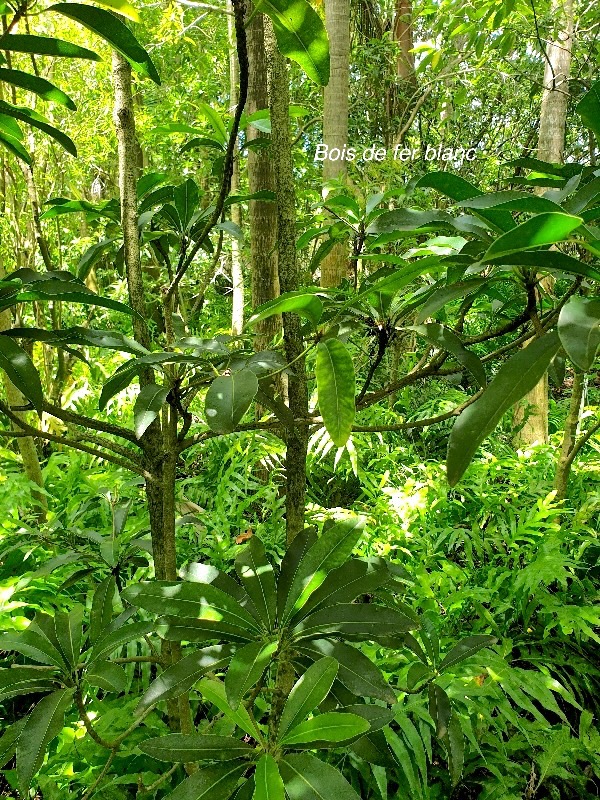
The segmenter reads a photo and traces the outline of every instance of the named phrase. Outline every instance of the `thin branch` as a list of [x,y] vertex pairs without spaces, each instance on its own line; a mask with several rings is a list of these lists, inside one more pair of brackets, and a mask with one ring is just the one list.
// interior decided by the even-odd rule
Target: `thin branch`
[[42,408],[43,411],[63,421],[102,432],[114,435],[127,440],[140,447],[140,443],[133,432],[119,425],[107,422],[100,421],[72,411],[67,410],[48,402],[44,402]]

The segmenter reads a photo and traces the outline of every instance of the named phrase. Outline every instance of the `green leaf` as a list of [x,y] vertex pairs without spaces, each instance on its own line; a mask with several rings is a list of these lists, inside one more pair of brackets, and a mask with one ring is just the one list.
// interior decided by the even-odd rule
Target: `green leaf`
[[369,723],[361,717],[350,713],[328,712],[317,716],[303,722],[293,728],[280,740],[283,745],[292,746],[317,742],[329,742],[336,743],[351,739],[367,732],[370,728]]
[[557,270],[594,279],[600,281],[600,271],[592,265],[583,262],[558,250],[550,250],[523,251],[501,256],[497,259],[493,258],[486,263],[493,263],[497,261],[505,265],[510,265],[532,267],[538,270]]
[[271,754],[265,754],[259,760],[256,766],[255,777],[255,786],[252,800],[285,800],[284,784],[279,771],[277,763]]
[[26,722],[26,717],[5,728],[0,740],[0,768],[3,768],[13,757],[15,753],[19,737]]
[[336,447],[343,447],[350,437],[355,414],[355,377],[353,361],[346,347],[340,340],[331,338],[319,342],[317,349],[316,374],[319,408],[325,427]]
[[21,144],[19,140],[3,132],[0,132],[0,142],[14,155],[26,163],[31,166],[32,162],[31,158],[27,151]]
[[240,705],[237,710],[232,709],[227,699],[225,687],[224,683],[220,680],[204,678],[198,685],[197,688],[204,698],[213,704],[238,727],[252,737],[257,738],[258,734],[256,726],[250,715],[244,706]]
[[484,264],[490,259],[520,251],[557,243],[568,238],[583,222],[582,218],[562,213],[541,213],[522,223],[509,232],[499,237],[488,249],[481,260]]
[[447,475],[450,486],[455,486],[466,470],[481,443],[495,428],[506,411],[530,391],[544,375],[561,344],[557,333],[553,332],[537,339],[510,358],[499,370],[495,377],[480,397],[460,414],[453,427],[449,440],[447,460]]
[[256,634],[248,629],[231,625],[218,620],[199,620],[174,616],[158,617],[156,625],[156,631],[161,638],[170,641],[203,642],[214,640],[222,640],[234,642],[245,642],[253,640]]
[[174,191],[174,204],[182,224],[182,229],[186,230],[198,206],[199,198],[198,185],[189,177],[184,183],[176,187]]
[[42,301],[61,301],[86,305],[103,307],[124,313],[130,316],[137,315],[129,306],[113,300],[96,295],[83,284],[75,280],[71,281],[48,279],[31,282],[21,290],[5,297],[0,297],[0,309],[13,306],[18,303],[37,300]]
[[457,714],[453,712],[449,721],[446,745],[448,757],[448,766],[452,781],[453,786],[457,785],[461,778],[462,774],[464,759],[464,737],[460,723]]
[[337,523],[326,531],[305,554],[299,563],[288,593],[284,613],[284,619],[288,619],[296,613],[304,604],[308,598],[323,582],[329,572],[344,563],[351,555],[354,548],[362,535],[364,526],[364,517],[353,517]]
[[278,641],[270,642],[266,644],[262,641],[256,641],[248,644],[237,650],[230,663],[225,680],[225,688],[228,701],[233,710],[237,709],[246,693],[256,685],[271,662],[278,647]]
[[472,294],[483,286],[491,282],[489,278],[478,278],[470,280],[460,281],[447,286],[444,285],[434,291],[427,299],[416,317],[416,321],[419,325],[427,319],[435,314],[448,303],[460,298],[468,296]]
[[226,145],[228,138],[228,134],[225,126],[218,112],[209,105],[205,103],[200,103],[196,105],[199,112],[207,121],[223,145]]
[[358,697],[368,697],[381,700],[387,703],[394,704],[397,700],[395,692],[388,684],[380,670],[370,659],[359,650],[345,643],[328,639],[318,639],[308,643],[302,642],[299,647],[300,652],[308,654],[313,660],[324,656],[335,659],[338,663],[337,679],[345,688]]
[[482,388],[487,384],[487,379],[484,367],[477,355],[466,349],[458,336],[448,329],[441,325],[436,323],[430,323],[422,326],[411,326],[408,330],[413,330],[419,335],[423,337],[440,349],[445,350],[455,356],[458,362],[464,366],[473,376]]
[[239,603],[234,597],[213,585],[187,582],[143,581],[124,589],[122,597],[133,605],[143,608],[153,613],[200,619],[219,621],[258,632],[261,632],[256,621]]
[[165,796],[164,800],[227,800],[231,796],[247,766],[240,766],[234,763],[226,766],[213,766],[200,770],[186,779],[171,793]]
[[360,800],[360,797],[337,769],[309,753],[303,753],[287,756],[280,762],[279,767],[289,800]]
[[89,274],[93,266],[98,262],[101,257],[111,246],[115,242],[119,240],[119,237],[110,237],[104,239],[88,248],[82,256],[77,264],[76,271],[78,278],[85,280]]
[[538,196],[528,192],[510,191],[500,191],[475,197],[456,203],[460,207],[466,207],[474,210],[500,208],[515,211],[535,213],[549,212],[554,213],[562,213],[563,209],[556,203],[547,198]]
[[277,600],[278,618],[282,620],[285,605],[290,588],[295,578],[300,563],[309,550],[317,540],[317,529],[313,525],[300,531],[288,547],[281,562],[279,570],[279,577],[277,583]]
[[[21,632],[11,632],[3,634],[0,638],[0,650],[14,650],[31,659],[43,664],[56,666],[60,669],[64,669],[65,664],[61,654],[55,645],[39,632],[31,627]],[[50,619],[53,626],[53,620],[50,616]]]
[[36,692],[46,692],[56,688],[56,684],[53,680],[53,674],[34,666],[18,666],[20,667],[4,668],[0,669],[0,702],[22,694],[32,694]]
[[188,735],[178,734],[169,734],[164,736],[148,739],[138,744],[141,751],[160,761],[187,763],[202,761],[220,761],[248,757],[254,753],[254,749],[244,742],[228,736],[192,734]]
[[153,631],[153,624],[148,622],[138,622],[122,626],[116,630],[111,630],[97,640],[92,650],[88,663],[91,664],[98,660],[102,660],[127,643],[134,640],[139,639]]
[[593,131],[597,141],[600,143],[600,80],[592,85],[589,90],[578,103],[575,109],[586,127]]
[[257,10],[269,16],[272,21],[279,51],[284,55],[299,64],[308,77],[318,85],[325,86],[329,82],[330,68],[329,44],[325,27],[319,15],[306,0],[260,0],[256,5]]
[[438,667],[438,673],[463,661],[486,647],[493,645],[497,640],[495,637],[487,635],[474,635],[465,638],[458,642],[446,655]]
[[341,710],[346,713],[356,714],[366,720],[369,724],[371,731],[376,731],[381,729],[390,723],[394,718],[394,711],[379,705],[362,703],[358,703],[352,705],[343,707]]
[[592,368],[600,342],[600,299],[576,297],[572,297],[561,310],[558,322],[558,332],[561,343],[570,359],[580,371],[588,371]]
[[323,657],[310,666],[293,687],[286,702],[280,719],[278,733],[279,738],[283,737],[289,729],[296,726],[327,697],[338,672],[338,662],[332,657]]
[[92,669],[85,673],[85,679],[89,685],[101,688],[104,691],[120,694],[127,690],[128,679],[125,670],[118,664],[108,661],[101,661],[95,663]]
[[72,110],[76,110],[76,106],[70,97],[52,83],[42,78],[19,70],[0,68],[0,81],[4,81],[20,88],[22,88],[41,97],[46,101],[58,103]]
[[116,589],[116,580],[112,574],[98,585],[93,595],[89,631],[89,637],[92,644],[96,642],[102,635],[111,621],[113,616],[113,605]]
[[55,330],[49,330],[37,328],[13,328],[6,332],[2,332],[1,336],[9,334],[17,338],[22,338],[35,341],[39,341],[60,346],[67,344],[74,344],[101,348],[143,355],[149,352],[134,340],[116,332],[91,329],[77,326],[72,328]]
[[137,439],[141,438],[147,429],[158,416],[162,407],[164,404],[169,393],[169,388],[150,383],[144,386],[141,390],[136,399],[134,407],[134,428]]
[[294,313],[308,320],[316,327],[321,317],[323,310],[323,303],[315,293],[307,293],[304,291],[295,291],[286,293],[260,306],[247,322],[248,326],[257,324],[259,322],[272,316],[285,313]]
[[32,404],[37,411],[41,413],[43,402],[43,391],[40,377],[29,355],[12,339],[8,336],[0,336],[0,366],[7,374],[13,384]]
[[17,774],[20,792],[24,797],[28,795],[30,785],[33,778],[43,763],[46,750],[49,744],[63,728],[65,711],[71,706],[74,690],[69,688],[55,692],[41,700],[30,714],[19,738],[16,750],[17,762]]
[[385,233],[407,232],[423,232],[439,228],[440,224],[453,226],[453,217],[445,212],[435,210],[429,211],[420,211],[406,208],[402,208],[382,213],[367,228],[367,234],[377,235]]
[[231,658],[232,651],[229,646],[218,645],[204,648],[183,658],[179,661],[162,672],[150,685],[140,700],[135,713],[140,715],[151,706],[159,702],[178,697],[186,692],[208,673],[224,668]]
[[60,39],[26,34],[11,34],[0,37],[0,49],[15,52],[30,53],[40,55],[47,55],[56,57],[79,58],[95,61],[102,61],[101,57],[94,52],[75,44]]
[[429,713],[435,724],[437,736],[442,739],[447,735],[448,727],[452,711],[449,698],[445,690],[435,683],[430,683],[428,688],[429,700]]
[[140,16],[137,10],[125,0],[95,0],[99,5],[103,5],[116,11],[120,14],[137,23],[141,22]]
[[258,390],[258,380],[256,375],[252,370],[245,368],[228,376],[220,376],[213,381],[206,395],[205,404],[205,413],[207,422],[210,428],[217,433],[224,434],[233,432],[250,406]]
[[25,107],[15,106],[0,99],[0,113],[24,122],[42,131],[55,140],[68,152],[73,156],[77,156],[77,150],[75,145],[69,137],[53,126],[49,124],[45,117],[34,111]]
[[56,12],[74,20],[98,35],[120,53],[130,64],[133,70],[144,77],[150,77],[155,83],[160,84],[160,78],[150,57],[131,32],[121,20],[111,12],[92,6],[68,2],[62,2],[51,6],[46,10]]
[[349,639],[379,641],[380,637],[397,636],[420,626],[418,621],[396,610],[371,604],[340,604],[334,607],[322,609],[304,619],[294,630],[294,635],[296,639],[318,638],[325,634],[343,634]]
[[267,558],[264,546],[258,537],[254,536],[250,539],[247,547],[238,555],[235,561],[235,568],[246,591],[258,612],[268,631],[272,630],[276,622],[276,603],[277,599],[274,570]]
[[63,612],[57,611],[54,617],[54,621],[57,640],[66,663],[72,668],[76,667],[79,662],[79,658],[81,649],[83,632],[83,614],[84,608],[81,604],[77,604],[70,612]]

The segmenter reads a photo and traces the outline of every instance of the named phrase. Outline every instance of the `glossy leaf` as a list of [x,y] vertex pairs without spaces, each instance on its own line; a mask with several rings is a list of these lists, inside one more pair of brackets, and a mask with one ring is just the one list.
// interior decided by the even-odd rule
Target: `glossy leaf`
[[501,191],[482,195],[459,202],[457,205],[475,210],[494,208],[500,208],[515,211],[535,213],[551,212],[549,213],[562,213],[562,208],[556,203],[547,198],[538,196],[528,192],[510,191]]
[[301,723],[306,717],[311,712],[327,697],[338,672],[338,662],[332,657],[323,657],[314,664],[310,666],[293,687],[286,701],[279,723],[278,734],[279,738],[284,737],[287,731]]
[[254,749],[244,742],[227,736],[192,734],[188,735],[178,734],[169,734],[164,736],[148,739],[140,743],[139,748],[145,753],[158,760],[172,762],[188,763],[206,760],[211,761],[219,761],[247,757],[253,753]]
[[466,297],[471,295],[476,291],[490,282],[489,278],[477,278],[469,280],[456,282],[448,286],[444,285],[434,291],[426,300],[424,304],[421,308],[416,318],[418,326],[428,318],[433,316],[448,303],[460,298]]
[[446,655],[438,667],[438,671],[440,672],[465,660],[478,652],[484,648],[492,645],[497,641],[495,637],[487,635],[474,635],[465,638],[458,642]]
[[431,323],[421,326],[414,326],[408,329],[415,331],[418,335],[422,336],[437,347],[454,355],[458,362],[466,368],[475,378],[478,384],[483,388],[487,383],[487,379],[484,367],[478,356],[465,348],[458,336],[448,329],[441,325],[436,323]]
[[198,206],[199,200],[199,193],[197,184],[189,177],[184,183],[176,187],[174,191],[174,204],[182,224],[182,229],[186,230]]
[[0,768],[3,768],[13,757],[16,751],[17,743],[23,728],[27,720],[25,717],[3,729],[0,739]]
[[20,302],[35,301],[62,301],[84,305],[104,307],[132,316],[136,313],[127,305],[95,294],[83,284],[75,280],[71,281],[48,279],[35,281],[30,283],[22,289],[7,296],[0,297],[0,309],[13,306]]
[[137,439],[141,438],[147,429],[158,416],[164,404],[169,393],[169,388],[150,383],[145,385],[140,391],[136,399],[134,407],[134,428]]
[[269,754],[265,754],[258,760],[254,777],[255,783],[254,792],[252,800],[285,800],[285,794],[283,781],[279,772],[278,766],[273,756]]
[[480,397],[460,414],[453,427],[449,440],[447,462],[447,475],[449,484],[453,486],[459,481],[467,468],[481,443],[495,428],[504,414],[529,391],[535,386],[545,373],[561,345],[557,333],[550,333],[536,340],[511,357],[499,370],[495,377]]
[[235,567],[244,587],[268,630],[272,630],[276,621],[276,604],[277,598],[274,571],[266,556],[264,544],[254,535],[250,540],[247,547],[238,555],[235,561]]
[[501,236],[489,247],[482,259],[485,264],[487,260],[520,251],[550,245],[567,239],[582,223],[582,218],[562,213],[541,213],[522,223],[508,233]]
[[[13,650],[39,663],[54,666],[60,669],[64,669],[65,664],[61,654],[57,647],[39,632],[30,627],[22,632],[9,632],[0,636],[0,650]],[[53,626],[53,621],[51,617],[50,619]]]
[[67,664],[72,668],[77,666],[81,649],[83,632],[83,613],[84,609],[82,605],[78,603],[70,612],[64,612],[56,611],[54,618],[56,637],[62,654]]
[[153,631],[153,624],[148,622],[136,622],[131,624],[122,626],[115,630],[109,630],[97,640],[90,655],[89,662],[90,664],[106,658],[127,643],[139,639]]
[[165,616],[157,618],[156,631],[160,637],[168,641],[205,642],[213,640],[221,640],[233,642],[245,642],[253,640],[256,635],[253,631],[217,620],[193,619],[174,616]]
[[324,86],[328,84],[330,71],[329,44],[325,27],[319,15],[306,0],[259,0],[256,6],[258,11],[266,14],[272,21],[279,51],[285,56],[298,63],[309,78],[319,85]]
[[250,318],[247,325],[254,325],[263,320],[275,315],[286,313],[295,313],[308,320],[316,327],[321,317],[323,310],[323,304],[319,297],[314,293],[308,293],[301,291],[297,291],[284,294],[260,306]]
[[345,445],[351,434],[355,413],[355,394],[356,384],[353,361],[346,347],[340,340],[331,338],[319,342],[317,349],[316,368],[315,368],[317,384],[319,408],[326,429],[335,445],[340,448]]
[[133,70],[144,77],[150,77],[155,83],[160,84],[160,79],[151,58],[124,23],[111,12],[92,6],[68,2],[60,2],[46,10],[62,14],[74,20],[98,35],[107,42],[129,62]]
[[31,166],[32,160],[29,154],[19,140],[7,134],[0,130],[0,142],[5,146],[7,150],[27,164]]
[[74,689],[63,689],[55,692],[41,700],[29,716],[21,734],[16,748],[17,762],[17,773],[19,789],[23,797],[27,796],[32,779],[42,765],[48,745],[63,728],[65,711],[71,706]]
[[225,434],[233,432],[250,406],[258,390],[258,379],[252,370],[245,368],[230,375],[220,376],[213,381],[206,395],[205,404],[205,413],[207,422],[210,428],[217,433]]
[[298,533],[292,542],[288,547],[281,562],[279,570],[279,578],[277,582],[277,600],[278,618],[282,619],[286,602],[290,588],[295,578],[299,565],[304,557],[317,540],[317,531],[316,527],[312,526],[304,529]]
[[204,678],[199,684],[197,688],[205,699],[212,703],[229,719],[238,727],[253,738],[257,738],[257,730],[253,720],[243,704],[240,705],[236,710],[232,709],[227,699],[225,686],[222,681],[214,679]]
[[262,641],[256,641],[248,644],[237,650],[230,663],[225,680],[226,694],[229,704],[236,711],[244,696],[256,685],[271,662],[278,647],[278,641],[270,642],[266,644]]
[[0,68],[0,81],[9,83],[39,96],[46,101],[58,103],[72,110],[76,109],[75,104],[71,98],[56,86],[43,78],[18,70],[4,68]]
[[570,359],[580,371],[588,371],[592,368],[600,343],[600,299],[574,297],[561,308],[558,323],[558,332],[561,343]]
[[397,636],[409,630],[420,627],[418,621],[396,610],[371,604],[340,604],[334,607],[321,609],[305,618],[294,630],[294,636],[299,639],[319,638],[326,634],[343,634],[350,639],[368,640],[379,641],[379,637]]
[[77,149],[71,138],[50,124],[47,119],[38,113],[25,107],[15,106],[0,99],[0,113],[24,122],[42,131],[55,140],[68,152],[73,156],[77,156]]
[[43,402],[43,391],[40,376],[29,355],[9,336],[0,336],[0,368],[4,370],[14,385],[32,404],[37,411],[41,413]]
[[449,698],[445,690],[435,683],[431,683],[428,688],[429,700],[429,713],[435,724],[437,736],[442,739],[446,736],[452,711]]
[[323,582],[329,572],[344,563],[351,555],[362,534],[365,519],[357,516],[337,523],[326,531],[305,554],[298,565],[291,585],[288,592],[283,618],[288,619],[301,608],[308,598]]
[[42,670],[37,667],[31,666],[21,666],[10,668],[0,668],[0,701],[6,700],[24,694],[32,694],[36,692],[46,692],[50,691],[56,687],[52,673],[48,674],[48,670]]
[[12,33],[1,38],[1,49],[13,52],[31,53],[38,55],[47,55],[57,57],[78,58],[96,61],[102,61],[100,56],[94,52],[73,43],[52,37],[46,37],[28,34],[16,34]]
[[337,769],[309,753],[302,753],[288,756],[282,759],[279,766],[289,800],[360,800],[360,797]]
[[240,766],[234,763],[224,766],[213,766],[200,770],[186,779],[172,792],[165,796],[164,800],[227,800],[233,792],[243,772],[247,769],[246,765]]
[[99,661],[91,669],[85,673],[85,679],[89,685],[101,688],[104,692],[111,692],[119,694],[125,691],[127,687],[128,681],[127,674],[121,665],[108,661]]
[[113,615],[113,605],[116,589],[116,580],[112,574],[97,586],[93,596],[90,620],[89,635],[91,643],[95,643],[103,634],[110,623]]
[[186,692],[208,673],[221,669],[229,662],[232,652],[231,647],[219,645],[202,649],[187,656],[165,670],[152,682],[141,698],[136,710],[136,714],[141,714],[149,707],[159,702],[178,697]]
[[596,81],[576,106],[576,110],[585,126],[594,132],[597,141],[600,142],[600,81]]
[[448,733],[446,739],[446,743],[448,754],[448,766],[452,781],[453,787],[461,780],[464,758],[464,737],[460,722],[456,713],[452,712],[448,727]]
[[280,740],[282,744],[289,746],[319,742],[342,742],[364,734],[370,729],[369,723],[361,717],[350,713],[328,712],[314,717],[301,723],[288,731],[284,737]]

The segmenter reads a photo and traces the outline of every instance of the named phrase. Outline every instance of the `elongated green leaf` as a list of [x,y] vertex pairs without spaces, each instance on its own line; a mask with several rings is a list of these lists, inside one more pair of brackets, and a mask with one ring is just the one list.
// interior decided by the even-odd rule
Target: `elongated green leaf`
[[92,644],[96,642],[102,635],[112,620],[113,612],[113,603],[116,590],[116,582],[114,576],[111,575],[99,584],[96,589],[93,596],[90,621],[89,636]]
[[302,753],[284,757],[279,766],[289,800],[329,800],[335,798],[335,800],[360,800],[359,796],[337,769],[309,753]]
[[174,615],[182,617],[220,621],[237,626],[260,632],[256,620],[240,605],[238,601],[226,592],[210,584],[204,584],[185,582],[144,581],[130,586],[122,593],[123,598],[132,604],[158,614]]
[[556,203],[544,197],[537,196],[529,192],[509,191],[501,191],[475,197],[459,202],[458,206],[473,209],[501,208],[513,211],[522,211],[534,213],[548,212],[553,213],[562,213],[563,209]]
[[182,224],[183,230],[186,230],[198,206],[199,200],[198,185],[189,177],[184,183],[176,187],[174,191],[174,204]]
[[3,634],[0,638],[0,650],[13,650],[22,654],[31,659],[43,664],[56,666],[60,669],[64,669],[65,664],[61,654],[55,645],[50,642],[40,633],[35,630],[27,629],[21,632],[11,632]]
[[370,729],[369,723],[361,717],[350,713],[328,712],[301,723],[288,731],[281,740],[282,744],[289,746],[312,743],[321,741],[326,742],[342,742],[364,734]]
[[441,740],[447,735],[448,727],[452,711],[449,698],[445,690],[435,683],[430,683],[428,688],[429,700],[429,713],[436,726],[437,735]]
[[52,740],[62,729],[64,722],[64,714],[71,704],[74,690],[70,689],[57,691],[41,700],[29,716],[19,738],[16,750],[17,758],[17,774],[20,791],[23,796],[27,796],[32,779],[42,765],[47,747]]
[[43,301],[62,301],[84,305],[104,307],[132,316],[139,316],[129,306],[95,294],[84,285],[76,282],[68,282],[61,280],[40,280],[29,284],[22,290],[8,296],[0,298],[0,308],[5,308],[16,305],[18,303],[36,300]]
[[310,666],[293,687],[284,707],[279,724],[278,735],[280,739],[292,728],[300,724],[306,717],[313,710],[327,697],[338,672],[338,663],[333,657],[323,657]]
[[38,692],[50,691],[57,687],[53,680],[54,675],[47,670],[43,670],[33,667],[22,667],[4,668],[0,669],[0,700],[5,700],[23,694]]
[[348,638],[378,641],[380,637],[395,636],[419,627],[418,621],[396,610],[382,607],[371,604],[340,604],[334,607],[321,609],[305,618],[294,630],[294,635],[297,639],[318,638],[326,634],[342,633]]
[[600,142],[600,81],[596,81],[576,106],[576,110],[585,126],[594,132],[597,142]]
[[11,760],[15,753],[19,737],[27,720],[24,718],[5,728],[0,739],[0,768],[2,768]]
[[579,370],[587,371],[592,368],[600,342],[600,299],[573,297],[561,310],[558,322],[558,332],[561,343],[570,359]]
[[427,319],[435,314],[448,303],[460,298],[468,296],[490,282],[489,278],[477,278],[454,283],[449,286],[442,286],[431,294],[422,307],[417,316],[416,320],[419,325]]
[[40,215],[40,219],[46,220],[51,219],[68,214],[85,213],[93,217],[105,217],[120,223],[119,207],[115,201],[109,201],[102,203],[95,204],[84,200],[66,200],[63,198],[56,198],[47,202],[48,208]]
[[121,20],[111,12],[92,6],[68,2],[60,2],[47,9],[71,18],[98,35],[107,42],[123,56],[130,64],[133,70],[142,76],[151,78],[155,83],[160,84],[160,78],[150,57],[131,32]]
[[65,661],[69,666],[74,667],[79,663],[83,632],[83,614],[84,608],[81,604],[77,604],[70,612],[61,612],[57,611],[54,618],[56,637]]
[[0,80],[29,91],[41,97],[45,100],[63,105],[72,110],[76,109],[75,104],[70,97],[52,83],[40,77],[18,70],[4,68],[0,68]]
[[447,462],[447,473],[449,485],[454,486],[461,478],[482,441],[493,431],[506,411],[510,408],[538,383],[548,368],[561,345],[557,333],[553,332],[538,339],[514,355],[502,366],[493,380],[478,399],[461,413],[454,424],[449,440]]
[[337,523],[323,534],[308,551],[299,563],[287,596],[284,614],[284,618],[288,619],[301,608],[308,598],[323,582],[331,570],[337,568],[350,557],[354,548],[362,535],[365,519],[357,516]]
[[486,263],[501,263],[507,265],[534,267],[539,270],[557,270],[594,279],[600,281],[600,271],[591,264],[586,263],[555,249],[523,251],[489,259]]
[[397,762],[400,766],[408,784],[411,797],[419,798],[423,796],[416,772],[414,758],[412,753],[405,743],[403,738],[398,735],[395,731],[388,727],[383,731],[384,737]]
[[88,684],[102,689],[107,692],[113,692],[119,694],[126,690],[128,681],[127,675],[124,669],[118,664],[108,661],[101,661],[95,663],[92,669],[85,673],[85,678]]
[[448,727],[448,733],[446,739],[446,744],[448,756],[448,766],[452,781],[453,787],[459,782],[462,775],[464,756],[464,737],[460,722],[456,713],[452,712]]
[[33,405],[40,414],[43,403],[43,391],[40,376],[29,356],[10,336],[0,336],[0,366],[7,374],[13,384]]
[[140,16],[137,10],[125,0],[95,0],[99,5],[103,5],[116,11],[134,22],[141,22]]
[[222,681],[214,679],[204,678],[198,685],[198,689],[204,698],[215,705],[227,718],[234,722],[236,726],[254,738],[257,738],[257,729],[252,718],[244,706],[240,705],[236,710],[232,709],[227,699],[225,686]]
[[80,58],[95,61],[101,61],[101,57],[94,52],[75,44],[60,39],[26,34],[11,34],[0,37],[0,49],[15,52],[19,52],[70,58]]
[[230,797],[243,773],[247,769],[246,765],[241,766],[235,763],[224,766],[213,766],[200,770],[183,781],[173,792],[166,796],[164,800],[226,800]]
[[351,433],[355,414],[355,391],[356,385],[353,361],[344,344],[337,339],[327,339],[318,343],[316,363],[316,373],[319,407],[325,427],[335,445],[341,447],[345,445]]
[[236,651],[227,671],[225,685],[228,702],[235,711],[237,709],[246,693],[256,685],[271,662],[278,647],[277,641],[266,644],[261,641],[249,644]]
[[233,432],[250,406],[258,390],[258,379],[253,371],[246,368],[227,376],[220,376],[213,381],[206,395],[205,406],[205,412],[208,425],[215,432],[224,434]]
[[266,627],[270,632],[273,628],[276,621],[276,604],[277,598],[274,571],[266,556],[264,544],[254,535],[250,540],[247,547],[237,556],[235,563],[236,570],[248,595],[251,599]]
[[51,330],[36,328],[12,328],[8,331],[0,332],[2,336],[9,335],[15,338],[20,338],[57,345],[73,344],[103,348],[143,355],[149,352],[132,339],[116,332],[91,329],[80,327],[74,327],[69,329]]
[[422,739],[417,729],[410,719],[406,715],[398,714],[397,719],[398,725],[402,733],[404,739],[418,768],[420,775],[420,779],[422,786],[427,786],[427,762],[425,750]]
[[365,655],[359,650],[345,643],[326,639],[318,639],[314,641],[300,643],[300,651],[307,654],[313,659],[324,657],[334,658],[338,663],[337,679],[344,687],[357,696],[382,700],[393,705],[396,701],[396,695],[385,679],[379,668]]
[[279,772],[277,763],[271,754],[266,754],[261,757],[256,766],[255,779],[255,786],[252,800],[285,800],[285,795],[283,781]]
[[562,213],[541,213],[522,223],[508,233],[501,236],[489,247],[482,259],[484,263],[488,260],[520,251],[557,243],[567,239],[583,222],[582,218]]
[[156,625],[156,631],[160,637],[168,641],[205,642],[213,640],[236,642],[245,642],[253,640],[256,634],[248,629],[231,625],[218,620],[201,620],[171,616],[158,617]]
[[222,572],[212,565],[200,562],[190,562],[181,572],[181,577],[189,582],[196,583],[212,584],[217,588],[226,592],[239,601],[241,605],[246,605],[248,598],[244,590],[229,574]]
[[309,293],[301,291],[289,292],[260,306],[247,322],[248,326],[257,324],[259,322],[272,316],[285,313],[294,313],[308,320],[315,326],[317,325],[323,312],[323,304],[319,297],[314,293]]
[[484,648],[492,645],[497,641],[495,637],[487,635],[473,635],[463,639],[454,646],[446,655],[439,665],[438,670],[440,672],[463,661],[478,652]]
[[141,714],[149,707],[159,702],[180,696],[186,692],[208,673],[221,669],[229,662],[233,650],[228,646],[219,645],[202,649],[185,657],[175,664],[169,667],[156,678],[141,698],[136,710],[136,714]]
[[135,641],[152,632],[154,626],[148,622],[137,622],[117,628],[116,630],[109,630],[97,640],[92,650],[88,663],[92,664],[97,661],[103,660],[125,644],[131,641]]
[[201,761],[219,761],[247,757],[253,753],[254,749],[244,742],[227,736],[192,734],[188,735],[176,734],[167,735],[145,740],[139,746],[143,752],[158,760],[172,762],[187,763]]
[[298,63],[309,78],[319,85],[326,86],[329,80],[330,66],[328,37],[323,23],[319,15],[306,0],[258,0],[257,9],[269,16],[272,21],[279,50],[285,56]]
[[436,323],[431,323],[421,326],[414,326],[410,328],[439,348],[451,353],[475,378],[478,384],[483,388],[487,383],[487,379],[484,367],[480,360],[476,355],[465,348],[458,336],[448,329],[443,326]]
[[394,718],[394,711],[375,704],[358,703],[353,705],[347,706],[340,709],[345,713],[351,713],[363,718],[368,722],[371,731],[379,730],[391,722]]
[[169,392],[169,388],[161,386],[151,383],[144,386],[137,397],[134,407],[134,429],[137,438],[141,438],[152,422],[157,418]]
[[30,166],[32,162],[29,154],[18,139],[9,135],[2,131],[0,131],[0,142],[5,146],[7,150]]
[[297,574],[298,568],[304,557],[317,540],[317,531],[316,527],[312,526],[304,529],[298,533],[287,549],[280,565],[279,576],[277,584],[277,600],[278,618],[282,619],[289,590],[293,583]]
[[39,129],[58,142],[68,152],[73,156],[77,156],[77,149],[71,138],[53,126],[40,114],[28,108],[15,106],[4,101],[0,100],[0,113],[24,122]]

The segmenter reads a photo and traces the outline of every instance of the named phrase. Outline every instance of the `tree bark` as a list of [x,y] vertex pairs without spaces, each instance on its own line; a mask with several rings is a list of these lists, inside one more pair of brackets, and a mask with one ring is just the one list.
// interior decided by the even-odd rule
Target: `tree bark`
[[[544,86],[541,104],[537,157],[541,160],[554,163],[563,163],[564,155],[566,122],[569,93],[568,81],[570,74],[574,23],[573,0],[553,0],[551,8],[551,17],[556,20],[556,37],[548,43],[546,50],[546,61],[544,73]],[[517,425],[521,423],[528,406],[533,409],[518,432],[515,443],[525,448],[535,442],[548,443],[548,378],[547,373],[515,408],[514,420]],[[544,288],[551,288],[550,283],[545,283]],[[541,186],[540,195],[545,190]]]
[[[324,91],[323,122],[323,142],[330,149],[335,148],[341,151],[348,144],[349,70],[350,46],[350,0],[325,0],[325,11],[326,25],[330,46],[330,79]],[[321,271],[320,282],[323,287],[336,287],[348,273],[348,245],[344,242],[339,242],[321,262]],[[326,158],[323,163],[323,180],[328,181],[343,177],[348,170],[344,159],[331,160]]]
[[[268,20],[265,30],[269,62],[269,86],[271,122],[271,149],[275,175],[277,206],[277,248],[280,284],[282,293],[296,290],[300,284],[300,273],[296,256],[295,236],[296,209],[289,115],[289,77],[286,59],[278,52],[272,25]],[[308,440],[308,430],[306,425],[300,424],[286,434],[286,537],[289,545],[304,526],[306,479],[306,459]],[[303,342],[300,317],[294,314],[283,314],[284,347],[288,363],[293,364],[289,382],[289,405],[295,419],[306,419],[308,414],[308,395]]]
[[[240,244],[237,238],[232,237],[231,242],[232,311],[232,333],[235,337],[241,333],[244,321],[244,276]],[[237,60],[234,17],[233,18],[231,0],[228,0],[227,7],[230,13],[228,20],[229,51],[230,105],[233,112],[238,102],[239,65]],[[231,194],[238,194],[240,185],[239,149],[236,145],[234,156],[233,172],[231,182]],[[231,206],[231,219],[241,230],[242,222],[242,213],[239,203]]]
[[554,485],[557,500],[562,500],[566,497],[570,472],[572,464],[572,455],[576,442],[579,423],[585,401],[586,377],[585,373],[575,372],[573,382],[569,411],[565,426],[559,458],[557,464]]

